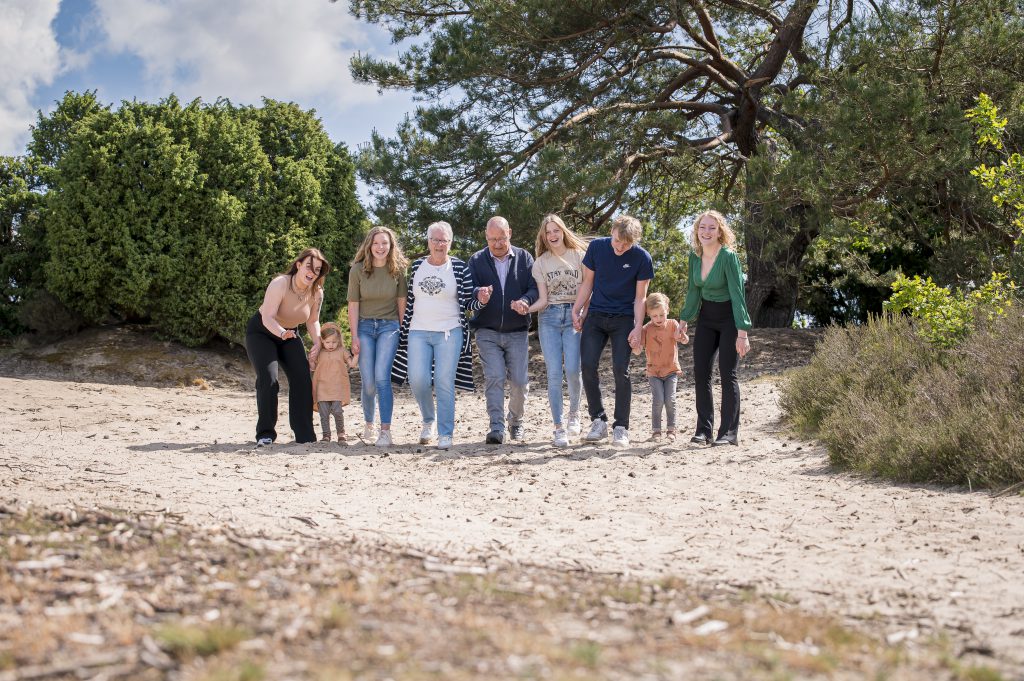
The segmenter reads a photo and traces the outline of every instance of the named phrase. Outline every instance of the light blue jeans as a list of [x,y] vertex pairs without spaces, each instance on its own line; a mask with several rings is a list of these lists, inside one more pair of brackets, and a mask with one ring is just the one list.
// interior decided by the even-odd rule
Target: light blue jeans
[[393,392],[391,380],[391,371],[399,341],[399,325],[397,320],[373,319],[359,319],[357,335],[360,343],[359,368],[361,384],[361,401],[365,423],[372,423],[374,419],[375,404],[379,399],[380,424],[391,424],[393,410]]
[[476,331],[477,346],[485,377],[485,396],[491,431],[503,432],[505,428],[504,398],[506,382],[509,386],[508,423],[512,426],[522,425],[525,409],[525,403],[529,390],[528,363],[528,331],[502,332],[481,328]]
[[452,436],[454,431],[455,411],[455,378],[462,345],[463,331],[461,326],[446,332],[411,330],[408,335],[408,358],[409,384],[420,411],[423,424],[433,424],[436,420],[438,436]]
[[564,374],[568,386],[570,413],[578,413],[581,397],[581,365],[580,344],[581,334],[573,329],[572,320],[572,303],[548,305],[538,316],[538,334],[547,370],[548,396],[553,423],[562,427],[566,426],[563,416],[563,400],[562,387]]

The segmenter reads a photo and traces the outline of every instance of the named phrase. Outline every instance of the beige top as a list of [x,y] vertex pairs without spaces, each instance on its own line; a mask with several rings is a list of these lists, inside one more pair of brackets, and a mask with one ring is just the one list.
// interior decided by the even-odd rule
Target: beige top
[[313,309],[314,300],[320,300],[323,294],[321,289],[309,293],[302,299],[293,287],[290,276],[284,275],[286,282],[286,287],[280,304],[273,316],[285,329],[294,329],[308,320]]
[[347,351],[340,346],[331,352],[322,346],[317,359],[315,368],[313,372],[313,407],[315,412],[318,400],[329,401],[341,401],[343,405],[349,404],[351,398],[348,371],[348,365],[346,361]]
[[681,373],[678,355],[678,345],[675,338],[680,323],[674,319],[668,319],[663,326],[659,327],[650,322],[643,326],[641,341],[646,353],[647,365],[647,375],[660,378],[675,374]]
[[571,303],[575,302],[579,286],[582,281],[582,259],[584,254],[580,251],[573,249],[567,249],[564,255],[559,256],[550,251],[545,251],[534,263],[532,273],[538,283],[546,286],[548,305]]
[[370,275],[365,274],[362,263],[356,263],[351,266],[348,281],[347,301],[359,303],[359,319],[377,319],[398,320],[398,308],[397,299],[407,297],[407,276],[400,276],[397,281],[390,274],[387,267],[373,267]]

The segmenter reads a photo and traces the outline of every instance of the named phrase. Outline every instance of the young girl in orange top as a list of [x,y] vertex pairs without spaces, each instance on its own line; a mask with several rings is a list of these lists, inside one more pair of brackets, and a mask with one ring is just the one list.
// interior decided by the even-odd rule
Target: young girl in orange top
[[321,351],[310,362],[310,368],[313,372],[312,386],[314,410],[318,411],[321,419],[322,433],[321,442],[331,442],[330,417],[334,414],[338,442],[345,442],[346,438],[344,422],[343,406],[350,403],[350,385],[348,369],[357,366],[358,360],[341,344],[342,338],[340,329],[335,323],[325,323],[321,330]]
[[677,379],[681,371],[678,356],[678,342],[687,343],[689,339],[677,320],[668,318],[670,305],[668,297],[661,293],[652,293],[645,300],[646,313],[652,319],[643,327],[640,346],[634,349],[634,354],[639,354],[641,347],[646,351],[647,363],[647,372],[652,392],[652,440],[658,440],[662,437],[661,420],[663,408],[666,415],[667,439],[675,440],[675,415]]

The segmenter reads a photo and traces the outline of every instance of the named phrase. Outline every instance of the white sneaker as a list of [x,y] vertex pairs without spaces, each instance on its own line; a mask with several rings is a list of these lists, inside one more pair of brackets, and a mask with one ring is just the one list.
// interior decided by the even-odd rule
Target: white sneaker
[[447,450],[451,448],[453,444],[452,436],[444,435],[439,437],[438,442],[436,446],[438,450]]
[[578,413],[574,412],[569,415],[567,426],[567,434],[571,437],[578,437],[581,433],[582,428],[580,419]]
[[584,439],[589,442],[596,442],[605,439],[608,433],[608,429],[607,422],[597,417],[592,423],[589,431]]
[[434,430],[434,426],[431,422],[430,424],[424,424],[420,434],[419,441],[420,444],[429,444],[433,440]]
[[364,424],[364,426],[361,435],[361,439],[366,442],[373,440],[375,435],[375,429],[373,424]]
[[382,429],[375,443],[375,447],[390,447],[393,443],[390,429]]
[[256,443],[257,448],[265,447],[269,446],[273,444],[273,440],[268,437],[264,437],[258,439]]
[[628,432],[623,426],[617,426],[613,428],[612,443],[614,447],[627,447],[630,445]]
[[556,447],[568,447],[570,443],[567,436],[566,429],[559,428],[554,430],[553,445]]

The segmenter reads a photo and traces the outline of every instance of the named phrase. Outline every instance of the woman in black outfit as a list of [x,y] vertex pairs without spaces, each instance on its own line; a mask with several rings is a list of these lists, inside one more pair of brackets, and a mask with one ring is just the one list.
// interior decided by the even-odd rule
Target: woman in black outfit
[[245,341],[247,353],[256,373],[256,391],[258,414],[256,433],[257,447],[272,444],[277,438],[276,426],[278,414],[278,366],[284,367],[289,382],[289,421],[297,443],[308,443],[317,441],[313,426],[312,385],[308,361],[303,343],[297,333],[297,327],[302,323],[313,341],[312,354],[319,352],[320,336],[319,315],[323,300],[323,282],[331,267],[319,250],[307,248],[293,262],[288,272],[275,277],[267,287],[262,305],[247,325]]

